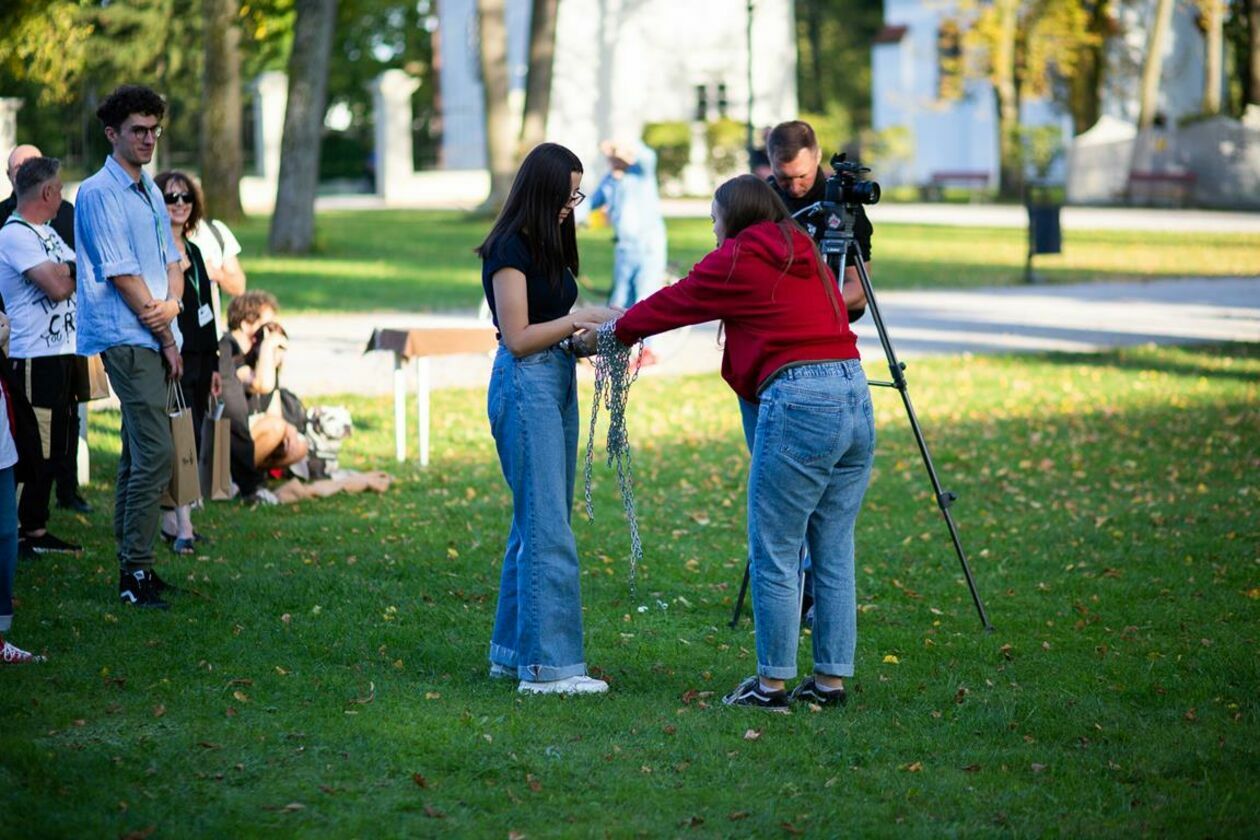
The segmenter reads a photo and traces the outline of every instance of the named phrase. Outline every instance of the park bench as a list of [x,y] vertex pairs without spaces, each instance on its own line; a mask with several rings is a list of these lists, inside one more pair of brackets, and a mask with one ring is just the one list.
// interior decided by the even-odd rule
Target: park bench
[[978,197],[980,192],[989,185],[990,177],[989,173],[982,171],[954,170],[944,170],[933,172],[927,184],[920,187],[920,195],[923,201],[943,201],[945,186],[960,186],[972,190],[971,198],[974,202]]
[[1192,172],[1179,173],[1175,172],[1131,171],[1128,177],[1126,195],[1131,203],[1153,206],[1169,206],[1186,207],[1193,193],[1196,177]]

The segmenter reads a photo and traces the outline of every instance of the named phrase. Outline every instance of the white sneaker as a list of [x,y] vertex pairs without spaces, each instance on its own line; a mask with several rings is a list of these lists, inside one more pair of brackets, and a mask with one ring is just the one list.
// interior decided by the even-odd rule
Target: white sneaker
[[0,664],[14,664],[41,663],[47,661],[45,656],[30,653],[21,649],[9,642],[0,639],[4,643],[0,651]]
[[604,681],[581,675],[553,681],[527,681],[523,680],[519,683],[518,692],[525,694],[599,694],[606,693],[609,685]]
[[279,505],[279,499],[272,491],[264,487],[259,487],[250,498],[254,504],[264,506],[272,506]]

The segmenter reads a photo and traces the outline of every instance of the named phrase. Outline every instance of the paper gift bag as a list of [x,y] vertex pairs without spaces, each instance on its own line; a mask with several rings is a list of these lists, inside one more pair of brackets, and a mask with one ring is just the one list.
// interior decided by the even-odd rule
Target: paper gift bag
[[202,493],[204,498],[216,501],[231,499],[230,448],[230,421],[223,415],[225,403],[212,397],[200,431],[199,467]]
[[110,386],[103,362],[100,355],[85,356],[77,356],[75,360],[74,384],[75,398],[80,403],[109,398],[110,394]]
[[172,383],[168,395],[168,411],[173,445],[171,478],[162,505],[177,507],[190,504],[201,498],[201,492],[196,445],[191,411],[184,402],[182,390],[177,383]]

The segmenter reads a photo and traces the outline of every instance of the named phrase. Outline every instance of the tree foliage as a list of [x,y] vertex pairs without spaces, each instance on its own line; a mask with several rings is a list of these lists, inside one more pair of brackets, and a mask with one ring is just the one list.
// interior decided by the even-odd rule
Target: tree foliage
[[795,0],[798,60],[797,67],[798,97],[801,110],[810,114],[824,116],[828,124],[844,133],[819,138],[824,145],[838,147],[849,143],[861,129],[871,126],[871,45],[883,22],[883,3],[878,0]]

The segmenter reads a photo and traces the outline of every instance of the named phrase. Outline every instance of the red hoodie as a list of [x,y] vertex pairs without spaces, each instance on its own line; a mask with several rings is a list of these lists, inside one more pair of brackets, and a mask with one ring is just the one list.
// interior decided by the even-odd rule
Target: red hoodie
[[[860,358],[832,272],[819,265],[811,239],[800,229],[792,227],[793,244],[789,263],[789,249],[780,226],[768,221],[748,227],[702,259],[685,278],[630,307],[616,322],[615,335],[624,345],[681,326],[721,319],[726,324],[722,376],[739,396],[756,403],[759,386],[784,366],[805,362]],[[836,293],[840,314],[836,316],[819,277],[820,270]]]

